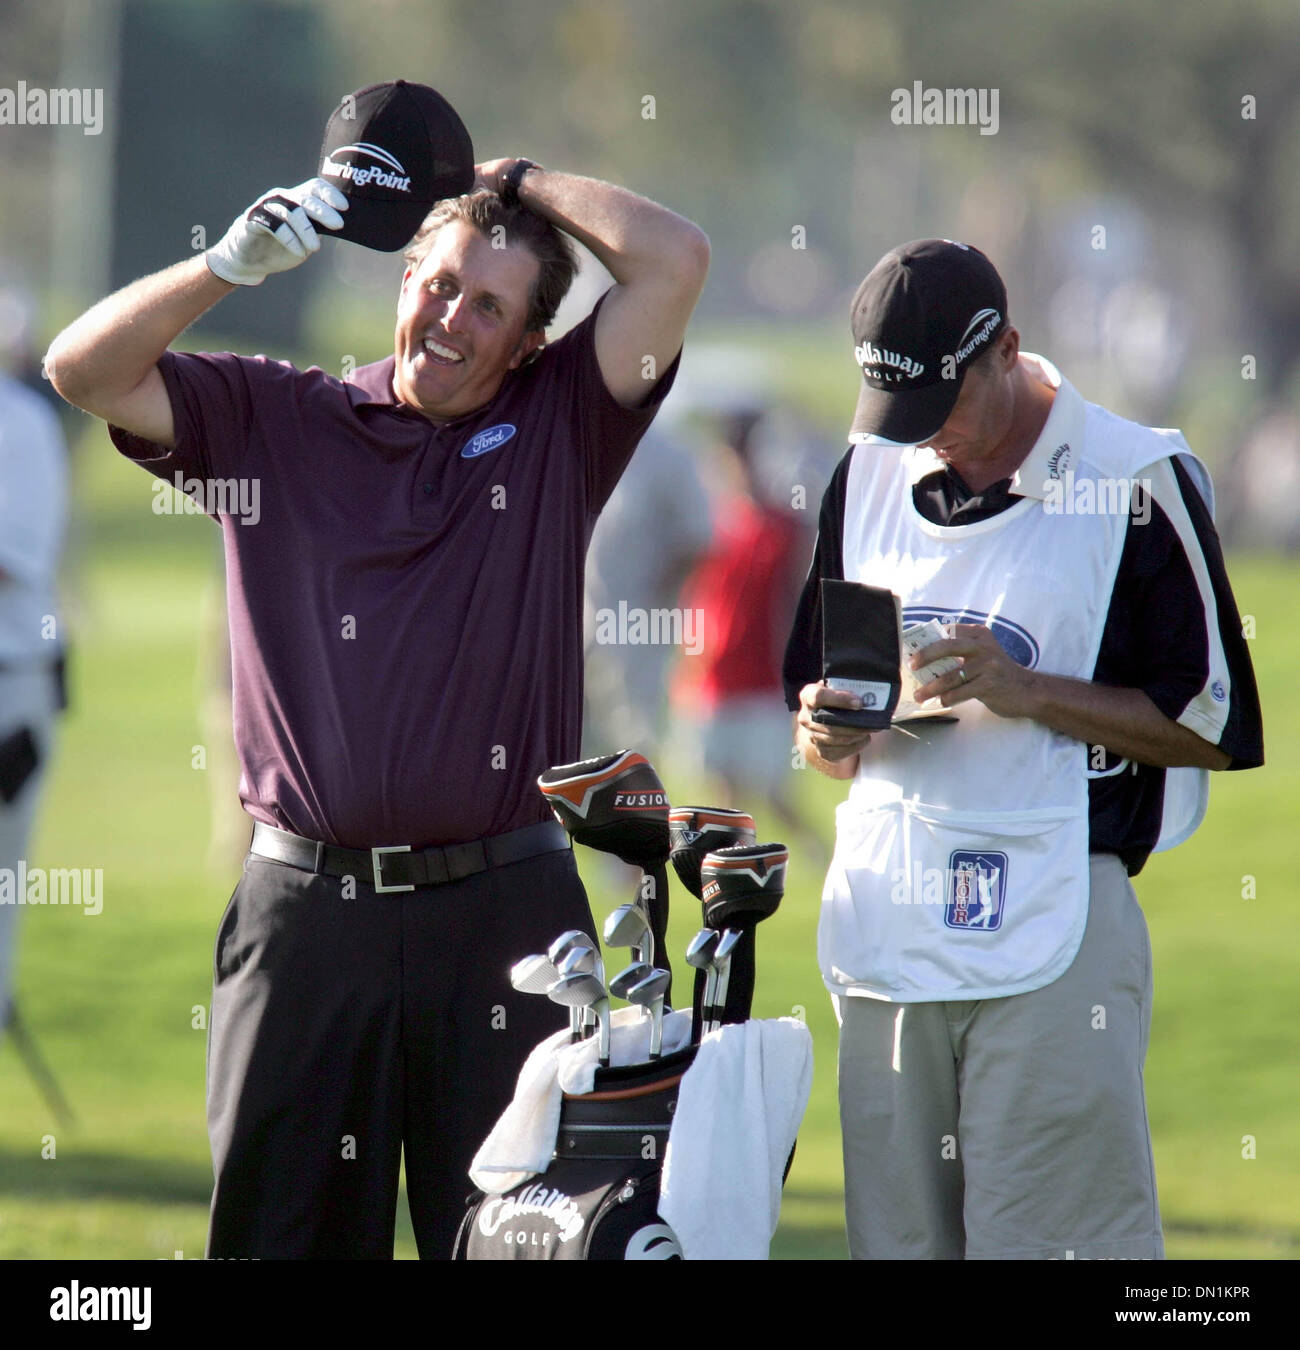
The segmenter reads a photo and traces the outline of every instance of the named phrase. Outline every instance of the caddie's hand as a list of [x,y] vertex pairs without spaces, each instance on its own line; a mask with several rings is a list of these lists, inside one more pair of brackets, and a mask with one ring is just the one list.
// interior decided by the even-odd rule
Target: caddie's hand
[[861,698],[846,691],[832,689],[823,683],[809,683],[800,690],[800,707],[795,720],[800,732],[826,761],[837,762],[860,752],[870,740],[872,733],[866,729],[830,726],[812,720],[812,713],[819,708],[861,709]]
[[347,209],[347,199],[337,187],[318,177],[292,188],[275,188],[264,194],[233,223],[225,235],[205,256],[210,271],[231,284],[249,286],[260,284],[267,275],[292,269],[319,249],[321,241],[314,224],[335,230],[343,225],[341,212]]
[[919,703],[937,696],[944,707],[951,707],[970,699],[977,699],[997,715],[1007,718],[1030,717],[1030,701],[1034,683],[1034,674],[1011,659],[988,627],[972,624],[957,624],[952,627],[953,638],[929,645],[910,659],[914,670],[945,656],[960,659],[960,667],[917,688],[915,696]]

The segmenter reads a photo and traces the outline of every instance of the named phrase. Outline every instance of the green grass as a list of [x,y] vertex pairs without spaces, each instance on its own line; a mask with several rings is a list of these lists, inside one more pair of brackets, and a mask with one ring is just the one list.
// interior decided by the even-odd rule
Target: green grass
[[[203,1249],[210,1176],[203,1117],[204,1033],[191,1023],[210,998],[210,946],[235,876],[206,868],[208,803],[205,771],[191,767],[192,748],[203,740],[195,702],[202,594],[215,574],[215,533],[207,521],[153,516],[148,478],[113,455],[95,430],[82,449],[80,497],[90,525],[72,609],[77,631],[73,710],[65,722],[31,857],[35,864],[104,868],[104,913],[92,918],[70,907],[24,913],[18,988],[25,1014],[80,1117],[76,1129],[56,1129],[9,1045],[0,1051],[0,1258],[197,1257]],[[1265,705],[1269,767],[1215,778],[1209,820],[1189,844],[1151,862],[1137,883],[1156,949],[1156,1000],[1147,1082],[1168,1251],[1172,1258],[1293,1258],[1300,1254],[1300,1137],[1295,1110],[1296,885],[1288,848],[1300,791],[1300,716],[1289,690],[1300,646],[1289,618],[1295,569],[1276,561],[1238,558],[1230,564],[1241,608],[1256,618],[1254,653]],[[761,931],[758,1016],[806,1015],[816,1044],[816,1076],[774,1248],[778,1258],[844,1257],[835,1089],[835,1026],[814,957],[820,874],[796,856],[784,907]],[[800,779],[803,808],[828,828],[841,786],[809,774]],[[580,859],[598,916],[625,896],[589,855]],[[673,949],[682,951],[695,923],[683,904],[673,925]],[[684,801],[700,788],[664,765],[669,792]],[[398,1256],[415,1255],[405,1211],[399,1217]],[[1245,875],[1255,877],[1255,899],[1240,898]],[[1243,1136],[1254,1137],[1255,1158],[1243,1159]],[[41,1156],[52,1134],[55,1157]]]

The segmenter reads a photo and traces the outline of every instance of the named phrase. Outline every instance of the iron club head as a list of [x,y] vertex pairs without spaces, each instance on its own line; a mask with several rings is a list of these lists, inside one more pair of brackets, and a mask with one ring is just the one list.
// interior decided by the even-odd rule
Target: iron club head
[[627,998],[630,1003],[650,1010],[652,1021],[648,1058],[652,1060],[660,1058],[662,1043],[662,1025],[664,998],[671,981],[671,974],[667,970],[655,969],[628,991]]
[[[535,954],[523,958],[510,969],[510,981],[513,988],[518,992],[531,995],[544,995],[560,977],[559,971],[546,955]],[[579,1040],[582,1032],[582,1010],[570,1007],[570,1036],[572,1041]]]
[[603,1068],[609,1065],[610,1049],[609,999],[604,984],[592,974],[576,973],[561,977],[547,992],[548,998],[563,1006],[591,1009],[596,1017],[599,1034],[599,1061]]
[[653,973],[653,968],[645,962],[639,962],[629,966],[613,977],[609,984],[609,991],[612,996],[628,1001],[628,991],[647,976]]

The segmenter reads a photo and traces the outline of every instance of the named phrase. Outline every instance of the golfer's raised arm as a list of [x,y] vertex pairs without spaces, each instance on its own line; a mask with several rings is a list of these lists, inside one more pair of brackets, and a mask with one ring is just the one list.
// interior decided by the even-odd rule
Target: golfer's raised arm
[[175,444],[171,406],[157,361],[182,331],[236,287],[214,276],[201,255],[135,282],[96,304],[57,336],[45,357],[45,369],[55,389],[68,402],[115,425],[170,448]]
[[77,407],[148,440],[173,448],[175,432],[170,402],[156,362],[187,327],[239,285],[258,285],[267,275],[296,266],[321,247],[312,222],[336,229],[347,202],[336,188],[316,178],[294,189],[273,189],[237,218],[220,242],[204,254],[134,282],[95,305],[56,337],[45,357],[45,370],[58,394]]
[[[601,307],[596,326],[595,347],[602,375],[612,395],[626,407],[637,407],[680,351],[686,326],[704,284],[710,256],[709,238],[697,225],[672,211],[623,188],[596,180],[533,167],[513,175],[519,201],[586,245],[617,282]],[[500,192],[519,161],[506,159],[479,166],[481,181]]]

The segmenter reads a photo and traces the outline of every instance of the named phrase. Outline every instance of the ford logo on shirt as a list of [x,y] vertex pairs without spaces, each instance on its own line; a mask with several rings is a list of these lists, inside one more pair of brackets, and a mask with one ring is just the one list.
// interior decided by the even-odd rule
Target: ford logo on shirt
[[465,445],[460,452],[462,458],[473,458],[497,449],[511,439],[516,433],[517,428],[514,424],[502,423],[475,434]]
[[1040,653],[1038,644],[1029,632],[1017,624],[998,616],[990,616],[986,613],[968,609],[950,610],[924,606],[904,606],[902,614],[904,624],[921,623],[934,619],[943,624],[978,624],[989,628],[1009,657],[1024,668],[1033,669],[1037,664]]

